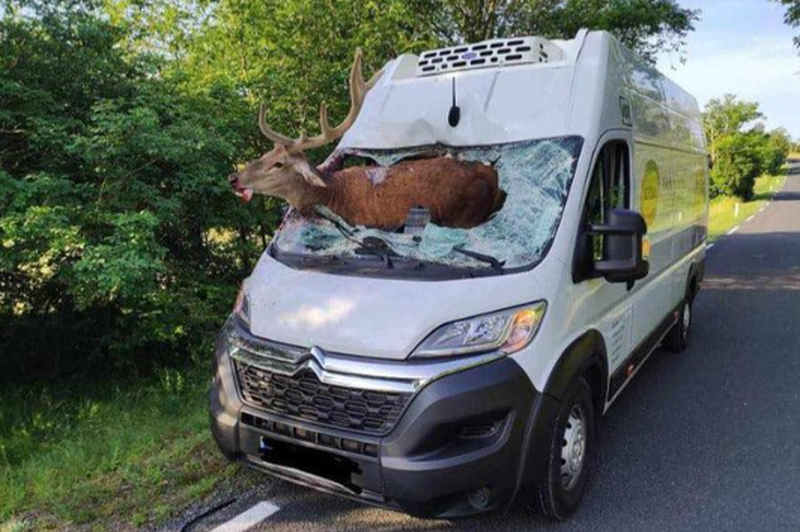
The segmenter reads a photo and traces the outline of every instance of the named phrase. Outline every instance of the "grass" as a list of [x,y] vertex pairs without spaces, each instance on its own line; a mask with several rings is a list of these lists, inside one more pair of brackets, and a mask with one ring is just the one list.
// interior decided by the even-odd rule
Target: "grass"
[[95,390],[65,391],[60,395],[42,389],[9,391],[0,394],[0,532],[20,532],[30,530],[122,531],[160,522],[211,491],[216,484],[234,475],[236,467],[227,464],[217,453],[208,431],[207,397],[208,373],[204,368],[184,371],[166,370],[145,383],[135,383],[128,386]]
[[[719,197],[711,200],[709,215],[709,238],[712,242],[730,230],[755,213],[783,186],[785,175],[781,174],[776,176],[766,175],[757,179],[755,186],[755,193],[753,199],[749,201],[744,201],[739,198],[731,197]],[[739,204],[738,216],[736,216],[736,204]]]

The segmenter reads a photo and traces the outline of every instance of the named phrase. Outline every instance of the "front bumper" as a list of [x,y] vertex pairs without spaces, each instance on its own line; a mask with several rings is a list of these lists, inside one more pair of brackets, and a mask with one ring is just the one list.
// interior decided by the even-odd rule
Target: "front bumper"
[[291,419],[255,408],[241,401],[225,338],[219,338],[216,355],[217,365],[211,393],[211,423],[213,436],[225,454],[280,478],[375,505],[401,510],[421,517],[454,517],[507,507],[523,484],[535,479],[543,467],[549,428],[556,409],[556,400],[536,391],[518,364],[508,357],[440,378],[428,384],[414,395],[396,426],[386,435],[369,435]]

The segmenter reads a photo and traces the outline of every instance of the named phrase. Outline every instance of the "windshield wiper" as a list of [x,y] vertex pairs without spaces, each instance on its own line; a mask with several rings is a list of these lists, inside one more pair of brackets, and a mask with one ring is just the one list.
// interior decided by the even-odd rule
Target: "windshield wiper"
[[350,238],[352,242],[359,244],[360,248],[355,251],[364,251],[382,258],[387,269],[393,268],[393,264],[392,257],[395,257],[399,256],[390,246],[387,242],[378,237],[372,236],[368,236],[361,240],[354,238]]
[[492,256],[465,249],[461,246],[455,246],[453,251],[474,259],[491,265],[491,267],[500,273],[503,273],[503,268],[506,262],[498,260],[498,259]]
[[355,233],[347,228],[340,222],[336,219],[324,213],[318,209],[314,209],[315,213],[322,218],[334,225],[345,237],[349,238]]
[[386,268],[391,270],[393,267],[392,256],[399,256],[390,246],[386,241],[374,236],[370,236],[363,239],[359,239],[354,236],[354,232],[348,229],[336,219],[316,210],[316,213],[321,217],[332,223],[343,236],[348,240],[360,246],[357,251],[365,251],[382,259]]

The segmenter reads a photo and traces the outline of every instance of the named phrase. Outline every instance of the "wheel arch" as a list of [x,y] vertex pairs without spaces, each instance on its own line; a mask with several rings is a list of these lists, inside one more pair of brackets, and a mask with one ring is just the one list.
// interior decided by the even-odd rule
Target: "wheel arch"
[[705,259],[691,263],[686,283],[686,294],[692,302],[699,293],[701,284],[703,280],[705,267]]
[[554,397],[560,401],[564,398],[573,379],[577,375],[586,375],[593,393],[593,397],[598,414],[602,414],[607,398],[609,369],[605,345],[601,332],[591,329],[572,342],[560,357],[549,377],[545,386],[544,392]]

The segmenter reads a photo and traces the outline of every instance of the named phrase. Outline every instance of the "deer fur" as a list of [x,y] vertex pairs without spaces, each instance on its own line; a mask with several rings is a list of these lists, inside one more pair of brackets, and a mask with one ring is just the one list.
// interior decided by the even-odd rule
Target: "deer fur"
[[274,150],[229,179],[243,196],[245,190],[282,198],[295,208],[303,209],[317,205],[324,205],[352,225],[389,228],[403,226],[409,209],[416,206],[425,206],[431,211],[431,220],[438,225],[457,228],[469,228],[482,224],[501,207],[506,195],[499,187],[497,173],[493,166],[479,162],[463,162],[450,157],[440,157],[407,161],[388,167],[353,167],[335,172],[326,178],[321,174],[300,154],[290,154],[279,144]]

